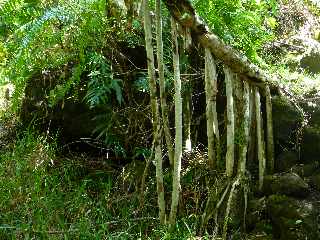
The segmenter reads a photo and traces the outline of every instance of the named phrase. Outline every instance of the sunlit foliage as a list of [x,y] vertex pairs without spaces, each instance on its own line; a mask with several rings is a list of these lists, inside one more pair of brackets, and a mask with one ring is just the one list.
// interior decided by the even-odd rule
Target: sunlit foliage
[[263,63],[263,60],[260,58],[258,53],[264,43],[271,40],[273,37],[273,30],[276,26],[276,21],[274,17],[277,10],[277,0],[193,0],[194,4],[199,14],[203,17],[215,34],[222,38],[226,43],[231,45],[241,51],[254,62],[259,63]]
[[[122,19],[117,19],[117,23],[113,18],[106,16],[107,2],[102,0],[56,1],[35,1],[13,0],[7,0],[0,7],[0,37],[1,41],[0,50],[0,59],[7,55],[6,74],[16,86],[16,95],[21,96],[26,82],[30,76],[37,72],[42,72],[48,69],[57,69],[69,64],[72,74],[68,77],[61,75],[59,84],[57,88],[50,92],[51,102],[53,104],[62,99],[70,90],[73,86],[78,84],[82,75],[87,72],[92,78],[94,69],[90,69],[92,66],[91,56],[99,54],[111,46],[114,41],[120,41],[125,38],[124,32],[125,24],[121,25]],[[119,91],[117,87],[117,96],[120,100]]]

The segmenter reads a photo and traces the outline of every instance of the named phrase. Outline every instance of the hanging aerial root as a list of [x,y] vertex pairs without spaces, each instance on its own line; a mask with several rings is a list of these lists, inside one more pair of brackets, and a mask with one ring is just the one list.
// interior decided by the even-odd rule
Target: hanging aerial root
[[147,0],[142,1],[144,13],[144,24],[145,40],[146,50],[148,62],[148,70],[150,93],[150,100],[152,113],[153,131],[153,135],[155,146],[155,150],[156,174],[157,190],[158,198],[158,202],[160,223],[164,224],[166,220],[164,190],[163,178],[162,159],[161,143],[160,134],[161,126],[158,101],[157,94],[157,86],[155,73],[154,60],[154,56],[152,42],[152,28],[149,4]]
[[241,104],[242,106],[242,116],[243,116],[241,128],[242,133],[241,134],[243,137],[240,148],[239,165],[239,174],[245,174],[246,168],[247,157],[248,147],[249,138],[250,118],[250,88],[248,83],[247,82],[243,82],[243,91]]
[[181,86],[181,81],[179,63],[179,48],[177,36],[178,36],[177,30],[177,26],[175,21],[172,17],[171,22],[172,32],[173,54],[174,83],[175,89],[175,94],[174,98],[175,106],[175,151],[174,164],[172,184],[172,195],[169,222],[172,227],[175,225],[178,208],[179,199],[180,195],[180,180],[182,149],[182,109]]
[[146,163],[143,174],[141,179],[140,192],[140,209],[143,209],[144,203],[144,197],[145,181],[148,174],[149,167],[153,157],[155,148],[155,138],[152,143],[151,152],[149,157],[146,161]]
[[[249,187],[248,178],[245,174],[238,174],[236,178],[232,180],[228,179],[224,182],[223,187],[215,189],[215,193],[209,196],[208,199],[205,210],[202,216],[201,227],[200,233],[203,233],[206,229],[209,221],[213,216],[215,227],[214,225],[213,237],[217,237],[219,231],[222,232],[222,236],[226,239],[228,231],[228,227],[230,222],[230,217],[231,213],[237,212],[238,219],[243,218],[243,225],[241,226],[245,231],[246,227],[245,221],[246,223],[247,208]],[[234,201],[238,199],[239,201],[239,197],[243,197],[243,211],[239,211],[239,204],[234,205]],[[219,222],[218,216],[222,214],[225,221]],[[243,192],[243,195],[239,195],[240,192]],[[217,186],[221,185],[219,182]]]
[[255,115],[256,113],[257,139],[257,147],[259,166],[259,190],[261,190],[263,185],[264,178],[266,166],[265,153],[264,148],[265,148],[264,144],[263,135],[263,127],[261,113],[261,106],[259,89],[256,87],[254,88],[255,100],[255,104],[256,110]]
[[[204,213],[202,216],[201,229],[200,233],[203,233],[205,231],[209,221],[214,216],[214,223],[213,240],[218,236],[219,232],[222,233],[222,238],[227,240],[228,234],[228,229],[230,222],[230,215],[234,215],[235,212],[238,219],[243,218],[243,224],[242,226],[245,232],[246,226],[246,221],[248,198],[249,186],[248,177],[244,174],[238,174],[237,177],[232,180],[228,178],[225,182],[224,186],[220,190],[219,192],[210,196],[209,197]],[[242,198],[243,196],[243,210],[239,210],[239,202],[234,202]],[[219,222],[218,216],[223,214],[223,221]],[[239,194],[243,191],[243,195]],[[215,199],[219,197],[218,201]]]
[[227,141],[226,162],[226,173],[228,177],[232,177],[233,176],[234,168],[234,161],[235,147],[234,142],[235,136],[234,117],[234,113],[233,86],[233,74],[229,68],[225,66],[224,65],[225,79],[226,88],[227,104]]
[[273,128],[272,109],[272,100],[270,92],[270,89],[267,85],[266,88],[266,107],[267,127],[267,152],[268,168],[269,174],[272,174],[274,170],[274,145]]
[[161,4],[161,0],[157,0],[156,3],[156,32],[157,54],[157,58],[159,74],[159,80],[160,100],[161,112],[165,141],[167,147],[169,160],[171,165],[173,165],[174,159],[174,152],[173,145],[170,132],[169,121],[168,105],[167,104],[165,84],[164,62],[163,57],[163,48],[162,27]]
[[218,211],[224,200],[226,196],[229,191],[230,187],[230,182],[229,182],[226,189],[225,190],[221,198],[217,204],[215,214],[215,231],[214,231],[217,236],[219,230],[218,217]]
[[[230,224],[230,215],[234,216],[238,219],[243,219],[243,222],[240,227],[245,231],[246,227],[246,219],[248,203],[248,193],[250,190],[249,183],[249,179],[246,173],[238,173],[236,177],[231,180],[229,177],[221,181],[217,181],[214,185],[215,186],[208,198],[204,212],[201,221],[200,234],[205,232],[209,222],[212,217],[214,221],[213,238],[214,240],[218,235],[222,233],[223,239],[227,239],[228,232],[228,228]],[[221,222],[221,218],[223,219]]]
[[233,182],[231,190],[229,196],[227,204],[227,206],[224,220],[223,231],[223,238],[224,240],[227,239],[227,230],[229,221],[229,217],[231,208],[232,200],[235,194],[235,188],[240,184],[240,180],[238,176],[234,182]]
[[[192,78],[190,74],[190,65],[189,61],[186,68],[185,69],[185,77],[184,81],[185,89],[183,92],[184,93],[183,100],[183,118],[184,140],[184,148],[185,152],[189,152],[189,154],[192,150],[191,130],[192,114]],[[184,41],[183,47],[184,53],[187,56],[190,49],[192,45],[192,40],[191,33],[189,28],[185,28],[184,31],[183,41]]]
[[243,220],[243,229],[245,232],[246,228],[246,219],[247,213],[248,199],[248,195],[249,189],[248,184],[243,184],[244,201],[244,205]]
[[[229,180],[227,180],[224,185],[222,189],[224,190],[219,192],[223,192],[223,193],[219,200],[217,201],[214,200],[218,197],[215,195],[209,195],[206,205],[206,207],[202,216],[201,231],[202,232],[206,227],[208,223],[208,222],[215,213],[215,222],[216,226],[218,225],[217,218],[219,210],[219,209],[225,198],[230,188],[230,184]],[[212,202],[217,202],[214,206],[212,209]],[[218,227],[216,227],[215,233],[217,233],[217,231]]]
[[208,162],[211,169],[215,169],[217,165],[217,152],[219,152],[216,147],[219,146],[218,141],[219,137],[218,122],[216,107],[217,83],[217,78],[216,65],[213,57],[211,53],[208,49],[205,49],[205,81],[206,103],[206,109],[207,127],[208,149]]

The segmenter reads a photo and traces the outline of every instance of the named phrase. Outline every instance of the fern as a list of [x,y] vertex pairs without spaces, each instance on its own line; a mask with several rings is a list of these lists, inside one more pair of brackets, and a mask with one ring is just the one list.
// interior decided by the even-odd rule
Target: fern
[[[45,4],[40,1],[34,1],[30,4],[23,0],[7,0],[4,4],[0,5],[0,26],[3,25],[9,28],[11,32],[2,35],[6,41],[5,46],[9,53],[8,63],[6,66],[8,76],[16,86],[16,92],[15,97],[19,100],[27,81],[34,73],[47,69],[57,69],[68,63],[73,62],[72,74],[70,78],[63,81],[55,89],[50,92],[50,104],[53,105],[59,101],[77,85],[86,66],[88,50],[101,48],[105,46],[106,42],[106,37],[111,28],[108,21],[105,16],[105,10],[106,2],[101,0],[88,0],[58,1],[55,5],[49,2]],[[113,82],[113,88],[119,92],[117,81]]]
[[102,54],[92,53],[89,60],[88,67],[90,68],[90,72],[88,75],[89,79],[88,86],[88,90],[84,100],[88,103],[91,108],[98,106],[107,104],[110,99],[111,94],[114,92],[117,100],[120,105],[123,100],[122,95],[122,91],[121,84],[122,86],[122,81],[113,77],[113,74],[111,65],[104,56],[100,55]]
[[97,114],[94,120],[97,124],[95,130],[94,128],[93,134],[97,134],[97,139],[101,139],[108,148],[112,149],[116,156],[120,156],[124,157],[126,156],[126,152],[123,146],[123,141],[120,140],[118,136],[121,135],[114,130],[114,129],[117,119],[115,112],[113,112],[111,107],[106,106],[104,109],[105,109],[105,113],[101,114]]

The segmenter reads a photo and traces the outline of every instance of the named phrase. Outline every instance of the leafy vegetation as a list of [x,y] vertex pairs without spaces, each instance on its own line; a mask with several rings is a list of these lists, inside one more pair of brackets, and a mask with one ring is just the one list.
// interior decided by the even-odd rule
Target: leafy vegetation
[[[195,147],[192,152],[182,154],[181,193],[176,224],[174,229],[159,224],[156,194],[155,168],[153,160],[154,145],[149,94],[151,88],[148,83],[147,62],[144,47],[143,23],[140,16],[139,1],[121,1],[125,10],[114,7],[115,0],[0,0],[0,97],[0,232],[0,239],[194,239],[201,233],[206,240],[218,233],[211,219],[205,232],[199,233],[204,210],[213,211],[221,200],[221,209],[226,209],[229,200],[218,198],[236,185],[226,181],[223,173],[208,168],[206,164],[204,122],[205,116],[202,111],[204,107],[203,64],[202,51],[194,41],[191,49],[182,49],[185,39],[185,29],[179,29],[180,59],[183,93],[192,92],[190,106],[192,113],[191,132]],[[280,87],[303,98],[307,93],[316,94],[320,91],[320,75],[309,73],[291,66],[277,48],[267,49],[278,38],[280,21],[280,2],[275,0],[192,0],[196,10],[213,31],[226,43],[237,49],[254,63],[273,75]],[[165,76],[170,123],[174,120],[172,58],[172,46],[169,11],[162,9],[163,25]],[[75,129],[90,128],[92,134],[64,142],[63,135],[66,120],[75,125],[84,111],[86,123]],[[164,169],[165,200],[169,202],[172,189],[172,174],[163,143],[161,151]],[[224,169],[226,146],[225,109],[218,109],[221,132],[220,169]],[[231,222],[233,238],[241,238],[239,219],[224,220],[224,210],[216,215],[217,221]],[[218,90],[217,102],[224,98],[225,88],[221,64],[217,62]],[[233,141],[238,146],[243,145],[242,124]],[[29,111],[31,117],[29,122],[22,120],[23,111]],[[244,194],[248,194],[249,179],[245,175]],[[204,199],[212,195],[211,201],[206,207]],[[144,192],[140,189],[145,176]],[[80,111],[72,112],[76,105]],[[310,8],[317,13],[313,3]],[[171,135],[175,129],[171,123]],[[272,232],[269,224],[267,234]],[[253,170],[253,179],[258,176]],[[150,6],[154,7],[154,1],[150,1]],[[34,106],[27,108],[30,101]],[[12,130],[9,134],[4,129]]]
[[101,106],[107,104],[113,89],[116,94],[116,99],[120,105],[123,100],[122,96],[121,79],[114,79],[112,71],[112,67],[105,58],[104,56],[97,54],[91,54],[90,61],[88,65],[91,71],[88,75],[89,79],[88,86],[88,92],[84,98],[88,103],[91,108],[98,106]]
[[264,61],[259,55],[259,53],[262,49],[264,43],[271,41],[274,37],[273,31],[277,24],[275,17],[277,13],[277,1],[273,0],[264,0],[260,1],[252,0],[239,1],[241,0],[231,1],[233,0],[203,1],[199,0],[197,1],[193,1],[199,13],[208,23],[211,29],[227,43],[230,44],[241,51],[251,60],[263,66]]
[[[68,64],[72,65],[71,74],[66,77],[64,72],[60,77],[62,84],[58,85],[50,94],[52,105],[63,99],[70,90],[78,85],[83,74],[87,74],[92,79],[90,87],[97,83],[98,75],[103,78],[110,70],[106,69],[107,65],[97,66],[99,64],[103,64],[102,59],[101,52],[108,50],[111,46],[117,42],[121,42],[125,37],[123,33],[124,29],[115,25],[115,19],[106,17],[105,13],[107,6],[105,1],[98,0],[94,1],[63,1],[42,3],[41,1],[30,4],[24,1],[6,1],[4,5],[0,7],[1,25],[7,31],[2,35],[1,56],[4,62],[6,62],[4,75],[13,82],[16,88],[16,96],[22,96],[27,80],[37,72],[42,72],[46,70],[60,68]],[[115,80],[109,83],[111,87],[116,93],[119,102],[121,101],[119,81]],[[91,104],[95,104],[96,99],[92,99],[90,93],[87,99]],[[98,74],[98,70],[105,71]],[[103,98],[98,97],[100,101]]]
[[[46,239],[139,239],[184,239],[195,236],[197,217],[191,214],[195,209],[190,205],[186,205],[190,216],[180,219],[177,223],[177,232],[171,232],[165,227],[160,226],[156,217],[158,213],[154,207],[156,199],[154,197],[155,184],[152,178],[148,178],[145,207],[141,209],[138,191],[134,191],[136,180],[140,178],[138,168],[133,164],[125,168],[125,172],[102,159],[90,160],[85,156],[60,156],[56,155],[58,148],[54,140],[38,134],[30,129],[20,134],[10,150],[0,152],[0,187],[1,191],[0,206],[2,210],[0,216],[0,238],[5,239],[35,238]],[[188,168],[184,174],[183,180],[186,188],[193,191],[192,180],[194,173],[199,172],[199,168]]]

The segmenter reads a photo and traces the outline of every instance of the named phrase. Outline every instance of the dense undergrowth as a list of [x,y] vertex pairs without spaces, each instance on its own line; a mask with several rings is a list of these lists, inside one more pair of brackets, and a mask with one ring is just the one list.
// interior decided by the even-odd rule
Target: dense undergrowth
[[[0,84],[13,83],[16,89],[12,105],[0,103],[12,108],[1,116],[0,135],[3,128],[16,127],[8,139],[0,139],[0,239],[189,239],[197,237],[208,189],[211,181],[204,160],[204,151],[194,151],[191,156],[184,156],[179,217],[174,232],[159,224],[154,166],[151,164],[144,192],[144,204],[141,203],[140,186],[146,159],[151,150],[150,125],[150,112],[148,106],[148,83],[146,75],[144,55],[130,55],[128,49],[144,49],[142,23],[138,18],[132,21],[116,16],[106,16],[110,1],[35,1],[11,0],[0,4]],[[269,59],[264,44],[274,40],[277,27],[278,6],[275,1],[193,1],[197,10],[216,34],[229,44],[241,51],[252,61],[275,75],[278,82],[294,93],[304,97],[306,92],[320,91],[320,76],[292,70],[278,58],[274,61]],[[20,127],[19,120],[11,122],[20,114],[26,85],[38,75],[42,75],[50,80],[54,79],[55,85],[46,91],[44,105],[50,109],[57,105],[62,109],[66,99],[87,104],[91,110],[99,108],[105,112],[95,117],[102,123],[96,126],[95,132],[108,147],[124,152],[125,140],[130,138],[129,147],[136,152],[125,154],[130,163],[126,165],[119,164],[106,155],[93,156],[89,154],[68,152],[55,137],[35,130],[32,120],[29,126]],[[166,75],[168,99],[172,98],[171,50],[169,20],[165,10],[164,30]],[[169,168],[165,170],[166,199],[170,199],[171,173]],[[202,60],[191,71],[196,83],[202,77]],[[194,88],[195,103],[199,105],[201,92],[196,84],[191,84]],[[187,56],[181,55],[182,68],[189,64]],[[84,98],[79,97],[79,91],[85,92]],[[209,228],[209,234],[204,234],[204,240],[212,233]]]
[[[0,209],[0,239],[186,239],[195,236],[200,214],[204,204],[201,200],[205,184],[199,185],[204,180],[206,172],[201,173],[200,162],[193,166],[191,161],[184,167],[183,182],[184,191],[181,200],[181,217],[177,223],[175,231],[171,231],[167,228],[159,225],[153,171],[148,175],[144,196],[145,201],[141,206],[140,195],[140,182],[144,164],[139,162],[120,167],[105,157],[94,157],[83,154],[58,154],[59,149],[54,140],[30,129],[17,133],[14,142],[7,142],[5,146],[0,153]],[[167,174],[167,185],[169,185],[169,174]],[[197,183],[193,182],[196,177]]]

